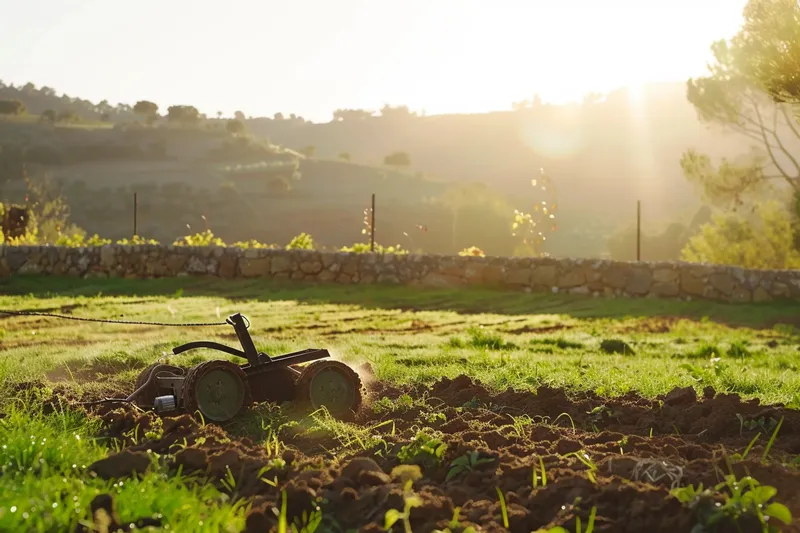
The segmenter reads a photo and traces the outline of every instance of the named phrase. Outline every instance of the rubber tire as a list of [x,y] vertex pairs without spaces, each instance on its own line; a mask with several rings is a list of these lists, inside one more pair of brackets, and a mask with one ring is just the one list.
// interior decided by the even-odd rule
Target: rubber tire
[[[140,372],[137,378],[134,391],[139,389],[149,378],[153,370],[158,366],[164,366],[163,371],[177,372],[180,376],[186,369],[171,365],[162,365],[162,363],[153,363]],[[159,394],[157,383],[153,382],[146,389],[142,391],[134,402],[141,407],[152,407],[156,398]]]
[[[202,415],[203,420],[218,423],[226,422],[233,419],[245,408],[249,407],[252,403],[252,395],[247,377],[242,369],[237,365],[231,362],[222,360],[212,360],[200,364],[190,369],[186,378],[182,396],[183,396],[185,410],[194,417],[200,418],[198,412]],[[233,415],[224,420],[215,420],[200,411],[196,396],[199,379],[209,371],[218,368],[223,368],[235,376],[239,381],[244,393],[243,399],[242,403]]]
[[249,375],[248,380],[250,387],[252,399],[254,403],[258,403],[267,402],[279,404],[286,402],[294,401],[296,397],[296,385],[299,377],[296,372],[285,366],[277,366],[273,369],[258,375]]
[[359,375],[350,367],[342,362],[331,360],[319,360],[311,363],[302,370],[296,385],[296,393],[297,401],[301,406],[315,410],[322,406],[312,404],[310,397],[310,390],[311,382],[318,372],[324,369],[331,368],[335,368],[345,375],[347,379],[351,382],[354,388],[354,399],[347,411],[339,413],[329,412],[333,417],[341,419],[346,418],[351,418],[354,413],[358,411],[363,400],[362,395],[362,383]]

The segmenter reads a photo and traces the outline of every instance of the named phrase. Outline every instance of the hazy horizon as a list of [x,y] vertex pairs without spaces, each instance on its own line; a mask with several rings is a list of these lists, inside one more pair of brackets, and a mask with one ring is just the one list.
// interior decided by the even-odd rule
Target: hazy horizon
[[147,98],[163,108],[177,104],[193,105],[210,116],[242,110],[247,116],[270,116],[276,112],[293,113],[316,122],[327,122],[336,108],[379,109],[383,104],[402,105],[431,114],[509,110],[513,102],[540,95],[545,102],[560,103],[580,99],[584,94],[640,84],[680,81],[704,73],[712,41],[734,34],[740,25],[744,0],[679,0],[667,6],[653,2],[614,0],[599,8],[586,1],[545,7],[543,2],[511,0],[495,5],[475,0],[426,2],[419,0],[405,2],[342,0],[335,5],[313,0],[286,2],[243,0],[228,2],[223,13],[209,0],[169,2],[141,1],[134,12],[93,0],[77,3],[31,0],[24,4],[1,0],[0,7],[10,15],[0,22],[0,49],[14,51],[0,56],[0,80],[20,86],[28,82],[96,102],[128,103]]

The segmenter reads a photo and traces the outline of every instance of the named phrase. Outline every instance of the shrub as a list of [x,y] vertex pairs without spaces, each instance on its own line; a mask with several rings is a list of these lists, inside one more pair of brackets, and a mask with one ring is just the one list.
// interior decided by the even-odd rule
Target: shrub
[[35,227],[26,229],[25,233],[17,237],[9,237],[5,240],[5,244],[12,246],[28,246],[41,244],[38,228]]
[[473,247],[466,248],[459,252],[458,256],[470,256],[485,257],[485,253],[479,248],[475,246],[471,246]]
[[748,216],[732,213],[721,213],[713,215],[712,222],[703,225],[698,234],[691,237],[682,252],[682,259],[691,262],[741,266],[745,268],[768,269],[785,269],[800,268],[800,252],[795,247],[792,213],[778,202],[772,201],[753,205],[753,213]]
[[313,250],[315,245],[312,236],[304,232],[303,232],[292,239],[286,247],[287,250],[297,249],[308,250]]
[[82,247],[101,246],[111,244],[111,239],[104,239],[95,234],[87,239],[84,233],[74,233],[71,235],[61,235],[56,239],[55,244],[57,246],[70,247]]
[[191,235],[184,236],[173,243],[174,246],[216,246],[223,247],[227,245],[222,240],[214,236],[211,230],[207,230]]
[[[386,254],[392,254],[405,255],[409,253],[409,251],[403,249],[400,245],[384,247],[376,243],[375,246],[375,253]],[[370,253],[370,243],[356,243],[351,247],[342,247],[339,251],[350,253]]]
[[0,100],[0,115],[20,115],[25,113],[26,109],[25,105],[22,101],[18,100],[7,100],[3,99],[5,100]]
[[158,240],[144,238],[138,235],[134,235],[131,239],[122,239],[117,241],[116,244],[125,246],[144,245],[156,245],[160,244]]

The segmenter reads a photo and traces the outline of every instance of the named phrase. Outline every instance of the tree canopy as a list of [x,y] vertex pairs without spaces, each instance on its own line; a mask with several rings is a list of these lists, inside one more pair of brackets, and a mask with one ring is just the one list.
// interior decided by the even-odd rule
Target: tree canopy
[[800,225],[800,126],[797,106],[800,102],[800,6],[796,0],[750,0],[743,12],[744,21],[740,30],[731,40],[719,40],[712,45],[714,60],[709,66],[707,76],[687,81],[687,97],[702,121],[723,127],[753,141],[753,151],[736,159],[725,158],[716,166],[707,155],[692,149],[683,154],[681,165],[687,179],[700,187],[706,199],[719,207],[749,208],[750,214],[718,214],[688,244],[684,254],[687,259],[717,263],[737,264],[749,267],[783,268],[796,264]]
[[137,101],[133,108],[134,113],[141,116],[148,122],[152,122],[158,113],[158,105],[149,101],[144,100],[140,101]]
[[[707,156],[690,149],[680,162],[688,179],[700,185],[708,199],[742,204],[744,195],[762,192],[765,187],[775,182],[784,184],[800,194],[800,163],[795,155],[800,142],[800,126],[791,106],[783,99],[774,96],[792,90],[792,80],[800,75],[800,66],[788,75],[794,60],[790,56],[782,56],[778,50],[790,51],[800,45],[798,40],[788,44],[792,35],[800,39],[800,11],[795,0],[751,0],[745,10],[745,21],[740,32],[729,41],[719,40],[712,45],[714,60],[707,76],[687,81],[687,97],[696,109],[702,121],[723,126],[755,141],[759,149],[743,161],[725,160],[716,168]],[[781,18],[777,28],[771,23]]]
[[176,105],[168,107],[167,119],[171,122],[177,123],[186,126],[196,125],[200,119],[200,113],[196,107],[187,105]]
[[373,116],[373,112],[368,110],[360,109],[338,109],[333,112],[333,121],[351,121],[368,119]]
[[19,100],[0,100],[0,115],[17,115],[25,113],[26,108],[23,102]]
[[410,156],[407,152],[401,151],[396,151],[384,157],[384,165],[390,166],[401,167],[406,167],[411,165],[411,160]]
[[417,112],[412,112],[407,105],[392,106],[386,103],[380,110],[380,116],[389,119],[406,119],[417,116]]
[[243,121],[238,119],[235,119],[227,121],[226,126],[226,130],[230,133],[235,134],[239,134],[244,133],[246,129],[245,125]]
[[744,9],[744,24],[742,30],[734,39],[743,52],[743,66],[752,79],[758,80],[762,89],[777,101],[800,103],[800,4],[795,0],[751,0]]
[[698,234],[691,237],[682,254],[683,258],[688,261],[743,266],[747,268],[772,269],[800,268],[800,253],[795,246],[791,217],[781,204],[774,200],[756,205],[753,212],[747,218],[730,213],[718,213],[714,215],[712,223],[704,225]]

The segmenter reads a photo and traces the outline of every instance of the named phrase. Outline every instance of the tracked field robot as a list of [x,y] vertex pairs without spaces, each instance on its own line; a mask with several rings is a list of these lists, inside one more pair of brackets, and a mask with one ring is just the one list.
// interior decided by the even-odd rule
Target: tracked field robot
[[239,365],[224,359],[209,360],[187,369],[158,362],[144,369],[137,378],[136,389],[126,400],[144,408],[151,408],[158,414],[181,411],[196,415],[200,413],[205,420],[221,423],[234,419],[243,409],[256,402],[296,402],[314,409],[325,408],[333,417],[342,417],[357,410],[362,402],[361,381],[357,373],[344,363],[329,359],[330,355],[326,349],[308,349],[273,357],[258,351],[248,330],[250,324],[246,317],[238,313],[227,318],[226,322],[233,327],[242,349],[237,349],[213,341],[194,341],[175,347],[172,351],[176,355],[195,349],[211,349],[246,360],[246,364]]

